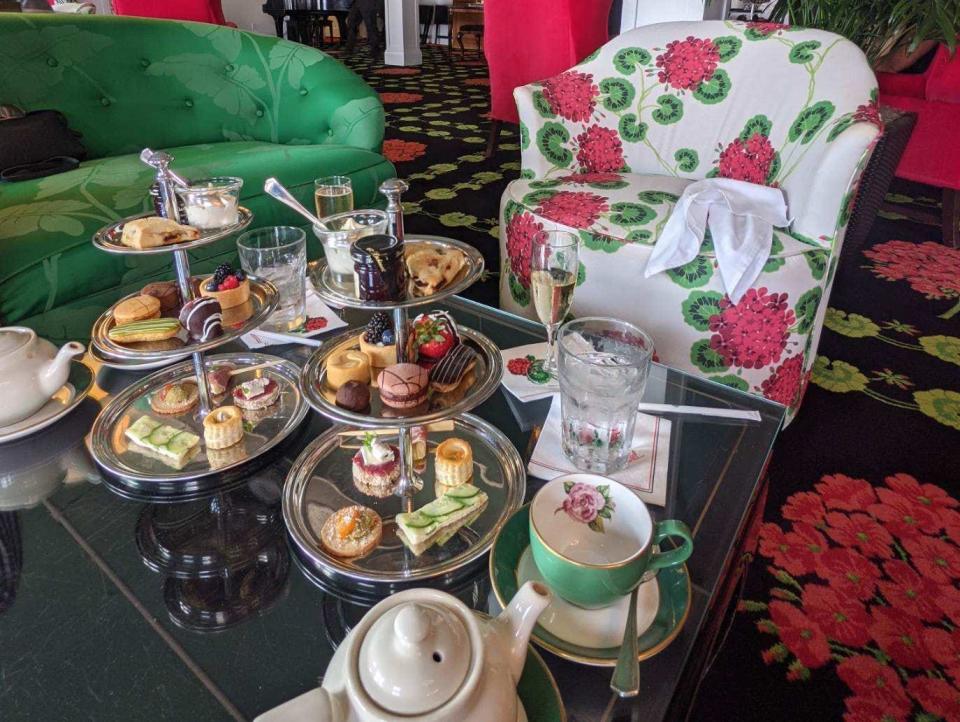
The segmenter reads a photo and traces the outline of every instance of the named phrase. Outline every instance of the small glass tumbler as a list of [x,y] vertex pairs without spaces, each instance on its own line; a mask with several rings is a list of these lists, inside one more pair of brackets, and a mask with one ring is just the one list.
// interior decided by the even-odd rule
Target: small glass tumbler
[[653,351],[653,342],[647,334],[632,324],[612,318],[588,317],[570,321],[561,327],[558,335],[559,367],[559,382],[561,395],[561,440],[565,455],[579,469],[608,475],[625,467],[629,459],[638,407],[648,378]]
[[329,176],[316,179],[314,183],[315,204],[317,217],[322,219],[333,215],[350,211],[354,209],[354,200],[351,180],[349,176]]
[[261,228],[241,234],[237,242],[242,268],[246,273],[271,282],[279,291],[279,307],[262,326],[267,330],[287,332],[299,329],[306,322],[306,275],[307,261],[305,232],[299,228],[286,226]]
[[321,242],[328,265],[334,281],[341,286],[353,288],[354,263],[351,257],[351,245],[356,241],[366,236],[386,233],[389,218],[385,212],[378,210],[357,210],[329,216],[322,219],[322,225],[313,225],[313,232]]
[[187,224],[202,230],[215,230],[236,224],[239,219],[239,193],[243,183],[242,178],[228,177],[214,177],[197,181],[186,187],[178,187],[176,191],[185,212]]

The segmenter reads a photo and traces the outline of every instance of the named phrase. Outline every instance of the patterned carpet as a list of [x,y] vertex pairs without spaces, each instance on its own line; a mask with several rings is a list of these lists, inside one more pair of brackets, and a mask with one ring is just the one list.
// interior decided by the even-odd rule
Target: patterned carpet
[[[693,718],[697,720],[844,720],[848,722],[929,722],[960,719],[960,468],[960,252],[939,244],[939,228],[910,222],[895,213],[883,213],[864,248],[845,247],[811,384],[798,418],[778,441],[769,471],[769,500],[743,602],[725,643],[703,685]],[[441,50],[427,50],[423,68],[384,68],[364,58],[346,59],[382,94],[388,117],[385,151],[411,185],[406,205],[409,230],[455,236],[481,248],[491,269],[497,269],[497,206],[506,182],[520,173],[516,134],[505,133],[497,155],[485,162],[487,81],[481,61],[449,63]],[[892,200],[937,209],[937,190],[898,183]],[[496,305],[495,277],[473,289],[473,297]]]

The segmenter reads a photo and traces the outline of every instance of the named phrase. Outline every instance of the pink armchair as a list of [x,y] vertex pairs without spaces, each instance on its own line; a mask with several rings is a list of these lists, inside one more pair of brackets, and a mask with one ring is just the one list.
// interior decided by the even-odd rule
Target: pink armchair
[[115,14],[120,15],[179,20],[202,22],[220,25],[236,26],[225,19],[220,0],[112,0],[112,4]]

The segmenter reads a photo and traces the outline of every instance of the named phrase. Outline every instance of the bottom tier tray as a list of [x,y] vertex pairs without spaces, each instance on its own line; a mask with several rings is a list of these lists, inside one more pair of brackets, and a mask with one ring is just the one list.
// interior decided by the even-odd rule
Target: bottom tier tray
[[[465,414],[455,418],[453,431],[429,433],[426,467],[418,473],[423,484],[412,500],[415,509],[436,498],[433,458],[435,447],[446,438],[457,437],[468,441],[473,449],[474,467],[471,483],[489,495],[488,505],[481,514],[442,545],[435,545],[416,556],[397,538],[394,517],[403,510],[405,499],[395,495],[379,498],[363,493],[353,481],[352,459],[360,443],[360,438],[340,436],[347,427],[337,426],[313,441],[299,456],[289,472],[283,495],[283,517],[292,541],[303,563],[310,566],[316,575],[336,585],[348,585],[372,594],[423,584],[429,580],[437,584],[450,584],[476,569],[491,546],[499,528],[522,503],[525,494],[526,476],[521,458],[509,440],[496,428],[476,416]],[[365,557],[348,559],[335,557],[327,553],[320,541],[320,530],[328,515],[341,508],[358,504],[366,506],[379,513],[384,523],[380,545]]]
[[[279,384],[279,397],[267,408],[251,411],[243,410],[244,435],[240,442],[223,450],[208,450],[203,440],[203,421],[198,406],[181,414],[158,414],[151,409],[149,398],[166,384],[187,381],[194,377],[192,362],[183,362],[148,376],[128,387],[113,398],[96,419],[88,439],[88,446],[96,462],[107,472],[123,479],[135,481],[138,493],[149,492],[149,485],[156,484],[167,490],[173,484],[188,484],[209,476],[224,475],[266,453],[286,438],[305,417],[308,407],[298,387],[299,368],[294,363],[270,355],[251,353],[232,353],[208,356],[206,360],[208,370],[212,365],[228,363],[238,368],[270,365],[231,376],[227,393],[212,399],[213,408],[233,404],[230,390],[255,377],[265,377]],[[193,433],[200,437],[199,451],[179,469],[142,447],[134,447],[124,432],[142,416],[149,416],[176,429]]]

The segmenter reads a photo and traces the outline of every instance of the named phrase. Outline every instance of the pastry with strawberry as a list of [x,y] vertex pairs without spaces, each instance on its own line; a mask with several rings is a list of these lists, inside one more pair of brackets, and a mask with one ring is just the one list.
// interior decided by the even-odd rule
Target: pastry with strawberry
[[250,296],[250,283],[242,269],[234,270],[230,264],[225,263],[219,265],[215,270],[214,275],[201,281],[200,294],[205,297],[215,298],[220,303],[222,310],[242,305],[248,301]]
[[418,360],[421,366],[430,368],[450,352],[460,341],[455,322],[446,312],[432,312],[418,315],[414,320],[412,326],[413,344],[416,350]]

